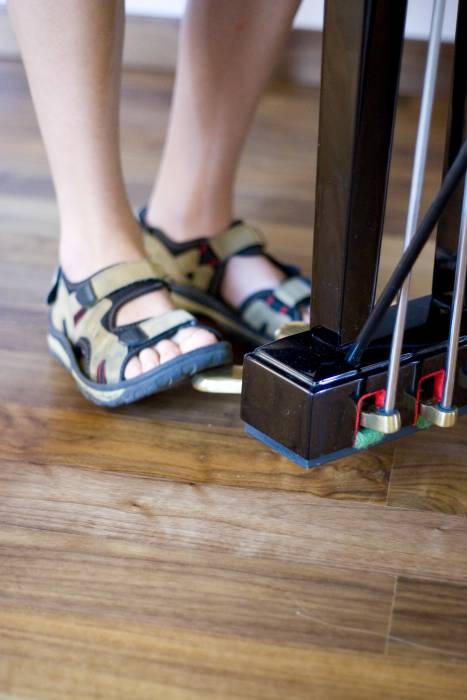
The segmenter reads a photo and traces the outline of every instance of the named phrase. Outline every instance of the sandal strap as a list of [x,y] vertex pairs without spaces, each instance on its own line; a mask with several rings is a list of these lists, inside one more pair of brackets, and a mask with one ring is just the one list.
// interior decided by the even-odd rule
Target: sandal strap
[[84,352],[87,372],[92,379],[102,383],[110,383],[121,381],[124,377],[125,368],[129,360],[143,349],[155,345],[162,339],[171,337],[181,328],[196,324],[196,319],[189,313],[179,308],[165,313],[158,317],[152,317],[139,322],[115,327],[108,327],[104,320],[105,314],[105,307],[112,302],[106,300],[102,311],[97,315],[98,306],[91,310],[84,316],[79,329],[79,337],[78,344]]
[[99,271],[87,279],[79,283],[69,285],[69,291],[75,291],[77,300],[83,307],[88,308],[108,297],[112,294],[125,288],[143,282],[155,282],[157,287],[167,286],[160,278],[161,277],[154,263],[148,260],[143,260],[117,264]]
[[213,237],[208,242],[209,246],[214,253],[218,260],[224,263],[233,256],[247,253],[251,249],[263,249],[265,244],[264,238],[260,231],[242,221],[238,221],[233,223],[229,228]]
[[310,294],[310,283],[301,276],[294,276],[282,281],[273,291],[274,296],[281,302],[291,308],[297,307],[309,300]]
[[273,338],[278,330],[290,321],[299,321],[301,317],[300,306],[309,300],[311,287],[309,281],[300,276],[294,276],[283,281],[274,289],[260,291],[249,296],[243,303],[239,311],[242,320],[250,327],[260,333]]
[[[145,348],[152,347],[164,339],[173,337],[180,329],[190,326],[197,326],[197,320],[188,312],[181,309],[175,309],[165,313],[158,317],[152,317],[131,325],[135,327],[141,335],[137,341],[128,344],[128,350],[123,360],[120,364],[119,370],[120,380],[124,379],[124,373],[128,362]],[[121,334],[118,334],[121,340]]]
[[200,238],[180,243],[171,240],[160,228],[149,225],[146,221],[146,207],[139,211],[139,221],[145,233],[145,243],[148,254],[152,260],[157,260],[165,271],[164,278],[178,284],[190,284],[217,297],[221,285],[227,261],[235,255],[265,254],[265,239],[260,231],[240,220],[236,220],[225,230],[210,238]]
[[241,220],[235,220],[223,231],[209,238],[198,238],[187,242],[179,243],[171,240],[160,228],[149,225],[146,220],[146,206],[138,212],[139,221],[146,234],[155,239],[174,256],[179,256],[191,252],[201,252],[201,264],[205,263],[215,266],[220,263],[224,263],[232,256],[246,253],[251,249],[263,249],[265,245],[265,240],[263,235],[260,231]]
[[179,328],[190,325],[194,325],[195,319],[190,313],[182,309],[174,309],[159,316],[146,319],[137,323],[137,326],[141,332],[145,334],[146,339],[145,342],[154,341],[155,344],[165,336],[175,333]]

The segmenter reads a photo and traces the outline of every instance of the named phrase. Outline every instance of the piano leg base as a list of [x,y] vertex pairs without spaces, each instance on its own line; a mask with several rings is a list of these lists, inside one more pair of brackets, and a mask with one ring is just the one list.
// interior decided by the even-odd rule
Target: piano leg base
[[339,459],[348,457],[355,453],[364,451],[376,446],[383,442],[387,442],[411,433],[417,432],[420,428],[411,427],[407,427],[401,430],[397,435],[393,434],[382,437],[377,443],[375,443],[356,448],[351,447],[342,449],[326,455],[322,455],[314,459],[306,459],[250,425],[246,424],[245,431],[247,434],[263,443],[275,452],[288,459],[304,469],[311,469]]
[[[261,442],[275,452],[305,469],[310,469],[321,466],[336,460],[348,457],[353,454],[373,448],[377,445],[398,439],[413,433],[428,429],[431,425],[408,426],[402,429],[396,434],[390,434],[383,437],[379,441],[372,444],[367,444],[357,448],[345,448],[326,455],[323,455],[314,459],[307,459],[287,448],[283,445],[250,425],[245,424],[245,432],[255,439]],[[463,415],[467,414],[467,406],[459,411],[459,415]]]
[[[444,376],[449,317],[449,313],[431,305],[428,297],[409,302],[409,326],[406,331],[396,394],[396,407],[400,420],[400,429],[391,433],[377,422],[368,423],[367,416],[377,415],[384,401],[394,312],[391,308],[381,335],[373,340],[357,367],[347,365],[345,347],[333,348],[324,340],[319,328],[278,340],[256,349],[244,358],[241,412],[248,434],[304,468],[311,468],[428,427],[435,421],[421,415],[421,407],[429,401],[439,400],[438,374]],[[462,414],[467,406],[467,310],[463,320],[453,401]]]

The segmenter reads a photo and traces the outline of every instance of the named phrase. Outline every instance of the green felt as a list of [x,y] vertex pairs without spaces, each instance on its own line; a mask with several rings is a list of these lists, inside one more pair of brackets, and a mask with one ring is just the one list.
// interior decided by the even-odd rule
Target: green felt
[[355,446],[356,449],[365,449],[370,447],[378,443],[384,439],[385,435],[382,433],[369,428],[362,428],[358,431]]
[[416,425],[418,429],[425,429],[431,427],[432,425],[431,421],[430,421],[423,416],[419,414]]

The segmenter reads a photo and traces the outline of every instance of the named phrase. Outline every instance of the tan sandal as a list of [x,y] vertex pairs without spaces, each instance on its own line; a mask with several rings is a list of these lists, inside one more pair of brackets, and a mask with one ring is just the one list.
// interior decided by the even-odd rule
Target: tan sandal
[[[301,275],[298,268],[282,264],[266,252],[264,238],[258,230],[241,221],[234,221],[228,229],[211,238],[202,238],[184,243],[177,243],[170,240],[163,231],[145,223],[146,210],[142,209],[138,216],[144,232],[145,245],[148,256],[164,269],[165,275],[169,281],[174,301],[177,305],[194,313],[202,314],[214,320],[221,326],[256,344],[260,344],[272,340],[287,323],[301,320],[303,304],[309,303],[311,291],[310,281]],[[249,296],[237,310],[221,298],[220,290],[226,263],[234,255],[248,256],[263,254],[287,276],[275,289],[263,290]]]
[[185,353],[133,379],[124,379],[124,373],[128,362],[144,348],[153,346],[163,339],[172,337],[179,329],[190,326],[204,327],[186,310],[178,309],[134,323],[118,326],[114,323],[118,309],[129,301],[148,292],[167,287],[151,262],[144,260],[116,265],[103,269],[80,283],[71,283],[59,268],[48,298],[50,307],[48,341],[50,352],[70,372],[84,396],[97,404],[111,406],[130,403],[169,388],[202,370],[228,364],[232,359],[230,343],[223,341]]

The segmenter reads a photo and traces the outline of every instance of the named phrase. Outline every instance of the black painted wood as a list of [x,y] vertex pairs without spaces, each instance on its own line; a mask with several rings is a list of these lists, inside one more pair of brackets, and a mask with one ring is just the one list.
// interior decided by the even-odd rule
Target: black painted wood
[[313,263],[313,280],[311,326],[322,326],[330,332],[326,335],[337,344],[354,340],[374,303],[397,95],[407,0],[327,0],[325,12],[318,157]]
[[[467,0],[460,0],[458,8],[451,90],[444,168],[446,173],[467,137]],[[433,297],[449,304],[454,284],[455,265],[459,234],[463,189],[463,181],[453,194],[440,219],[437,235],[435,263],[433,279]]]

